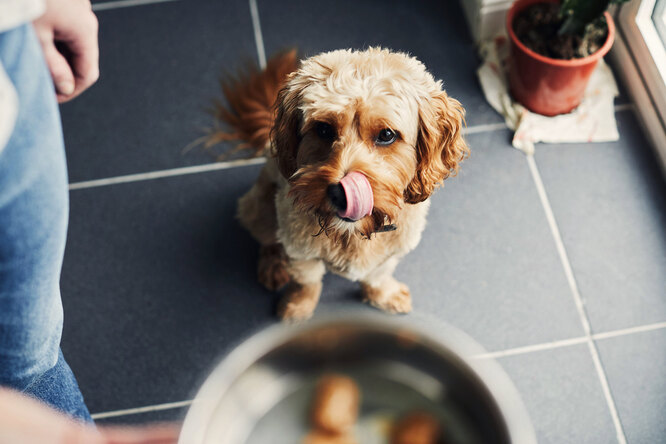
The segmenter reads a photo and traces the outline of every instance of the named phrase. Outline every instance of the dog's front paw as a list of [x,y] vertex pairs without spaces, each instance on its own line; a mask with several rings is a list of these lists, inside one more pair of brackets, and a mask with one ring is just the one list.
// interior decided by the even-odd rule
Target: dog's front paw
[[303,284],[291,283],[287,288],[279,304],[277,314],[283,321],[292,322],[304,321],[311,318],[318,302],[322,287],[322,283],[312,284]]
[[362,289],[364,297],[364,301],[375,307],[392,314],[408,313],[412,311],[412,307],[411,294],[408,287],[404,284],[390,277],[378,287],[363,284]]
[[257,273],[259,282],[266,288],[271,291],[278,290],[288,283],[291,279],[287,269],[288,260],[283,248],[280,244],[260,247]]

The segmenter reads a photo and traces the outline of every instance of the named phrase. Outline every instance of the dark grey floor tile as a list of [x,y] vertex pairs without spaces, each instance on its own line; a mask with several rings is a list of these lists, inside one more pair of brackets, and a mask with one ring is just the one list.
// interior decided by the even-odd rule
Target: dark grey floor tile
[[211,125],[212,120],[205,110],[220,93],[218,79],[223,72],[233,72],[247,61],[256,61],[256,51],[248,2],[239,0],[221,2],[205,0],[187,0],[99,11],[101,76],[98,83],[79,98],[61,107],[71,182],[212,162],[212,156],[197,150],[183,156],[182,149],[203,134],[203,128]]
[[426,230],[416,251],[407,256],[398,267],[397,276],[410,285],[416,310],[453,324],[470,334],[489,350],[497,350],[582,335],[582,328],[524,155],[509,146],[509,131],[472,135],[467,138],[472,150],[471,157],[464,163],[458,176],[447,180],[445,186],[434,195]]
[[270,55],[287,47],[298,47],[303,56],[310,56],[323,51],[346,48],[363,48],[377,45],[411,53],[422,61],[436,78],[443,79],[446,90],[466,107],[468,124],[473,125],[504,121],[484,100],[476,75],[476,70],[480,63],[475,46],[472,41],[461,9],[457,1],[430,1],[407,2],[398,0],[388,1],[362,1],[348,0],[332,2],[323,0],[282,2],[261,0],[258,6],[266,52]]
[[529,413],[540,444],[559,444],[566,443],[589,444],[606,444],[616,442],[615,430],[587,344],[569,347],[502,358],[498,361],[509,375],[520,393]]
[[621,138],[619,142],[579,145],[542,145],[537,147],[536,159],[582,296],[586,303],[593,329],[599,332],[666,320],[666,229],[666,188],[654,154],[632,112],[622,112],[617,114]]
[[607,375],[609,384],[628,443],[633,444],[649,444],[666,442],[666,419],[664,415],[666,411],[666,379],[663,372],[666,367],[666,330],[662,330],[640,333],[597,341],[601,359]]
[[224,352],[261,326],[273,321],[273,296],[257,283],[255,276],[257,246],[234,219],[237,198],[248,188],[259,168],[247,167],[226,171],[75,191],[71,192],[71,220],[61,284],[66,317],[62,348],[78,378],[92,412],[124,409],[189,399]]
[[171,423],[179,426],[184,420],[188,407],[180,407],[182,408],[177,408],[154,411],[142,413],[126,415],[106,418],[95,420],[96,424],[104,426],[109,425],[142,425],[158,423]]

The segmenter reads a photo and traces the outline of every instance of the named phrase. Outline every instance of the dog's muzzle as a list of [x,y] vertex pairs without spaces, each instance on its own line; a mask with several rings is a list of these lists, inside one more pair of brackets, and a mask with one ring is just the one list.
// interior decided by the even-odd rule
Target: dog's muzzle
[[359,172],[354,171],[349,173],[341,179],[340,183],[329,185],[327,189],[327,196],[337,211],[338,216],[344,219],[355,221],[371,214],[374,204],[373,193],[372,188],[366,176]]

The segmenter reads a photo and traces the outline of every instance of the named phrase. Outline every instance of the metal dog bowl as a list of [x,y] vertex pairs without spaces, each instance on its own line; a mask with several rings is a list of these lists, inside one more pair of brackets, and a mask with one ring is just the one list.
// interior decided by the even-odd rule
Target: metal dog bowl
[[426,329],[416,324],[414,315],[410,321],[380,315],[360,315],[339,314],[295,326],[274,326],[250,338],[223,360],[204,383],[186,416],[179,444],[300,444],[308,430],[309,406],[315,383],[321,375],[330,372],[348,375],[359,384],[362,394],[362,407],[355,433],[360,444],[387,444],[388,423],[401,415],[414,410],[427,411],[438,419],[444,428],[445,442],[449,444],[502,444],[507,443],[528,444],[537,443],[526,411],[516,390],[504,372],[494,361],[476,357],[484,351],[467,336],[449,326]]

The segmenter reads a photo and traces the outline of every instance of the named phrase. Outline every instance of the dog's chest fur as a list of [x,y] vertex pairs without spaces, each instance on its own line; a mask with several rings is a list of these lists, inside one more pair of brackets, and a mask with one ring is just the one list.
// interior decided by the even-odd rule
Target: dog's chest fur
[[279,183],[276,195],[276,206],[278,226],[277,238],[283,245],[288,256],[293,260],[322,259],[329,270],[351,280],[361,280],[391,257],[399,258],[415,248],[419,242],[426,222],[426,217],[430,200],[414,205],[405,204],[394,223],[398,229],[394,231],[375,233],[368,239],[356,234],[349,236],[347,242],[342,241],[337,235],[322,233],[316,215],[295,212],[292,199],[288,196],[289,184],[284,180]]

